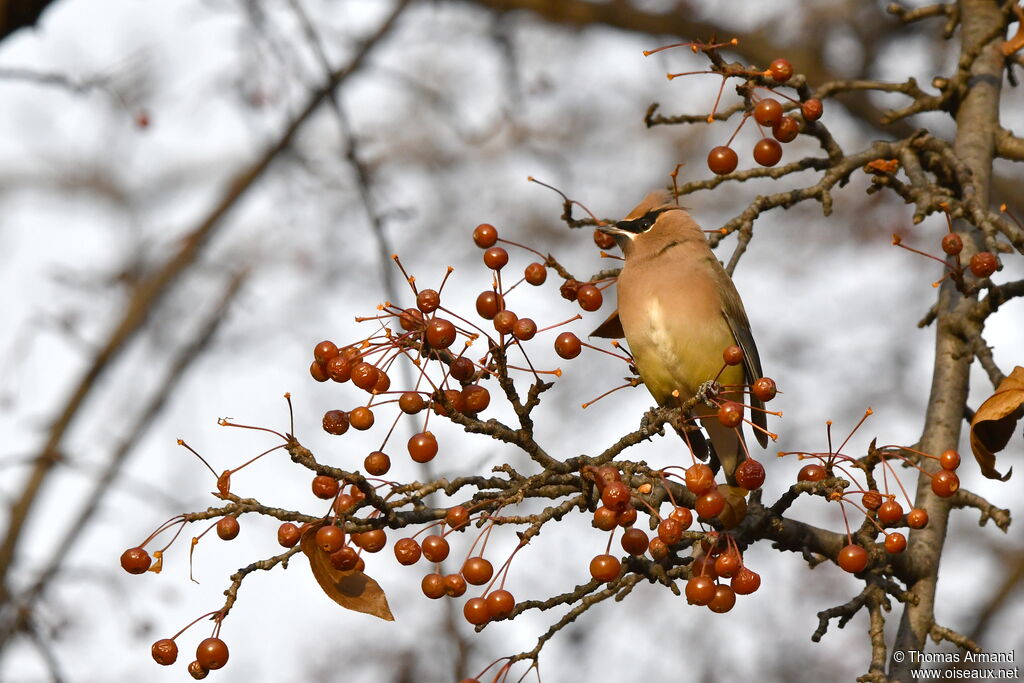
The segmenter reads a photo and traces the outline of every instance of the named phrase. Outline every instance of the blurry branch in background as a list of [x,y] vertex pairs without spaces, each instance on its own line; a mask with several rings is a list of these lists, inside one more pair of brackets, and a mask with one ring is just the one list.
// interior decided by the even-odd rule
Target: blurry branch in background
[[224,224],[224,219],[284,151],[289,148],[297,133],[324,101],[350,76],[362,67],[368,54],[391,30],[410,0],[400,0],[375,31],[357,45],[347,64],[330,72],[323,86],[311,94],[307,102],[287,125],[276,142],[267,149],[254,164],[237,175],[223,196],[202,222],[183,238],[179,250],[140,281],[124,306],[124,313],[90,363],[51,425],[46,440],[35,457],[26,483],[9,510],[8,523],[0,548],[0,602],[8,603],[11,598],[10,575],[16,562],[18,545],[25,525],[49,475],[63,457],[62,442],[90,397],[97,381],[125,348],[140,332],[165,295],[171,290],[198,260],[210,239]]
[[54,548],[52,555],[35,577],[29,587],[11,598],[0,615],[0,650],[14,634],[21,632],[33,632],[33,603],[45,593],[49,584],[58,574],[73,548],[109,493],[110,488],[116,480],[124,463],[162,411],[193,363],[207,351],[237,294],[248,276],[248,270],[242,270],[230,278],[219,301],[190,340],[179,348],[166,367],[163,378],[155,384],[155,390],[140,411],[126,434],[113,451],[77,513],[67,516],[73,521]]

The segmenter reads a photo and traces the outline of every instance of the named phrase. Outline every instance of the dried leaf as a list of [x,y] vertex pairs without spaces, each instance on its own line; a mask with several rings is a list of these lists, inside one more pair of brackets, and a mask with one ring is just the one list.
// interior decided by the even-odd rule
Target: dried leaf
[[316,531],[321,525],[317,524],[306,529],[301,538],[300,547],[309,560],[314,576],[326,594],[333,600],[346,609],[366,613],[388,621],[394,621],[384,592],[376,581],[361,571],[355,570],[344,571],[336,569],[331,565],[328,555],[317,546],[315,540]]
[[1002,476],[995,468],[995,454],[1005,448],[1013,434],[1018,422],[1024,414],[1024,367],[1018,366],[999,385],[994,394],[984,401],[975,414],[971,424],[970,437],[972,450],[984,476],[991,479],[1007,480],[1012,475],[1012,467]]
[[746,496],[748,491],[739,487],[731,486],[727,484],[720,484],[718,487],[719,492],[725,497],[726,503],[721,513],[719,513],[718,518],[726,529],[731,529],[736,527],[746,516],[747,506]]

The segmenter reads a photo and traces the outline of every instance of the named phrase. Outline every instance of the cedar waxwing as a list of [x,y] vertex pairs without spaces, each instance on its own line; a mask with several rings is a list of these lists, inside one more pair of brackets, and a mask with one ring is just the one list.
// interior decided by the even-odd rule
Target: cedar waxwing
[[[711,250],[702,230],[684,209],[675,204],[667,191],[653,191],[621,221],[598,229],[615,237],[626,259],[617,282],[618,310],[591,335],[626,339],[641,378],[660,406],[678,405],[694,396],[705,382],[713,380],[723,366],[723,350],[737,344],[743,351],[743,365],[727,366],[717,380],[723,385],[733,385],[723,398],[746,404],[740,385],[750,384],[762,376],[760,363],[746,313],[733,282]],[[717,458],[730,483],[737,466],[745,459],[742,430],[724,427],[717,419],[717,410],[700,402],[693,410],[707,432]],[[752,421],[763,429],[766,425],[765,412],[753,410]],[[767,445],[767,433],[755,429],[756,437],[763,448]],[[750,405],[763,409],[763,403],[750,395]]]

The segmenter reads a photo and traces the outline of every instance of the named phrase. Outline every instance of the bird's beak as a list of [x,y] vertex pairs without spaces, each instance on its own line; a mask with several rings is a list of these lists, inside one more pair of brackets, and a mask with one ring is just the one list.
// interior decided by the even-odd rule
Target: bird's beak
[[602,225],[598,226],[597,229],[602,232],[609,235],[616,236],[629,234],[629,231],[624,229],[618,224],[621,222]]

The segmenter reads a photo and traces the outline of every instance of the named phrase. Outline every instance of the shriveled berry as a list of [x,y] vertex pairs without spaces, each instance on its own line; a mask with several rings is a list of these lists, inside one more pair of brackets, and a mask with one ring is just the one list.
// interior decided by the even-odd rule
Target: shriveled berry
[[725,401],[720,406],[717,414],[718,420],[722,425],[728,428],[734,428],[743,423],[743,407],[738,403],[731,401]]
[[351,426],[356,429],[361,431],[370,429],[373,425],[375,421],[374,413],[368,406],[360,406],[353,409],[348,415]]
[[311,482],[311,488],[314,495],[321,499],[327,500],[332,499],[338,494],[340,487],[338,480],[328,475],[316,475]]
[[351,545],[346,545],[329,555],[329,561],[332,567],[341,571],[350,571],[357,568],[360,561],[360,558],[356,550]]
[[606,485],[601,495],[601,499],[604,506],[617,513],[625,509],[630,502],[631,496],[630,488],[624,483],[620,481],[618,482],[612,482]]
[[582,348],[582,343],[576,335],[570,332],[564,332],[557,337],[554,344],[555,351],[561,357],[565,359],[573,359],[580,355]]
[[736,169],[738,162],[738,156],[732,148],[727,146],[717,146],[710,151],[707,158],[707,165],[712,172],[718,175],[725,175],[731,173]]
[[422,552],[424,557],[431,562],[440,562],[447,558],[450,551],[450,547],[447,541],[441,535],[430,535],[423,539],[422,544]]
[[493,325],[496,331],[503,335],[511,334],[518,319],[517,315],[513,312],[507,309],[499,312],[494,316]]
[[611,235],[601,231],[602,230],[595,230],[593,234],[593,241],[598,248],[606,250],[613,248],[616,244],[615,238]]
[[668,517],[660,522],[657,530],[659,538],[665,543],[670,546],[676,544],[681,540],[683,531],[682,525],[675,519]]
[[524,275],[526,282],[534,286],[540,286],[546,281],[547,273],[546,267],[543,264],[535,262],[528,265],[524,271]]
[[643,555],[646,551],[649,545],[649,539],[647,535],[643,530],[635,528],[630,528],[624,532],[620,542],[624,551],[632,555]]
[[649,547],[649,551],[652,557],[657,561],[665,559],[668,555],[670,551],[667,545],[658,537],[655,537],[650,540]]
[[151,650],[151,654],[154,660],[159,664],[165,666],[173,664],[176,660],[178,653],[178,649],[174,640],[170,639],[162,639],[153,643]]
[[932,475],[931,487],[934,493],[940,497],[949,497],[956,493],[960,486],[959,478],[954,472],[947,470],[942,470]]
[[466,560],[462,568],[462,574],[467,582],[474,585],[482,585],[487,583],[493,577],[493,566],[491,562],[482,557],[471,557]]
[[924,528],[928,523],[928,515],[927,511],[921,508],[914,508],[907,513],[907,523],[910,528],[917,529]]
[[942,469],[950,471],[955,471],[959,466],[961,462],[960,454],[955,450],[945,450],[940,456],[939,461]]
[[853,544],[849,544],[841,549],[839,554],[838,561],[841,568],[850,573],[858,573],[864,570],[868,563],[869,557],[867,551],[860,546]]
[[886,535],[884,544],[886,551],[892,554],[902,553],[907,548],[907,539],[901,532],[892,532]]
[[493,270],[499,270],[508,264],[509,257],[507,251],[501,247],[492,247],[485,251],[483,259],[486,266]]
[[419,544],[412,538],[401,538],[394,544],[393,551],[399,563],[406,566],[414,564],[420,559],[422,552]]
[[783,117],[783,108],[781,104],[773,98],[764,98],[754,106],[754,117],[757,122],[764,126],[773,126]]
[[484,598],[476,597],[467,601],[464,606],[464,616],[469,623],[475,625],[481,625],[487,623],[490,619],[490,615]]
[[755,145],[753,151],[754,160],[759,164],[766,167],[771,167],[777,164],[781,160],[783,152],[782,148],[779,142],[775,139],[766,137],[758,141]]
[[438,599],[445,595],[444,577],[438,573],[432,573],[425,575],[421,582],[421,589],[425,596],[431,599]]
[[120,562],[123,569],[127,572],[131,574],[137,575],[145,573],[150,567],[152,563],[152,559],[147,551],[140,547],[134,547],[123,552],[120,558]]
[[344,411],[338,410],[329,410],[323,415],[322,425],[325,432],[334,435],[341,435],[348,431],[350,422],[348,416]]
[[696,502],[695,507],[699,517],[703,519],[710,519],[715,517],[721,513],[725,507],[726,502],[725,497],[716,489],[711,490],[699,497]]
[[603,296],[600,289],[592,284],[585,284],[579,288],[577,295],[577,301],[582,309],[586,311],[595,311],[599,309],[603,302]]
[[278,543],[283,547],[288,548],[294,547],[300,539],[301,533],[298,527],[294,524],[290,522],[285,522],[280,525],[278,529],[277,536]]
[[223,540],[232,540],[238,536],[240,529],[240,525],[236,517],[231,516],[221,517],[216,526],[217,534]]
[[716,588],[714,581],[708,576],[692,576],[687,582],[685,589],[685,593],[687,600],[690,604],[703,605],[710,603],[715,596]]
[[595,482],[599,489],[603,491],[604,487],[613,482],[621,481],[621,473],[617,467],[609,465],[605,465],[597,469],[595,476]]
[[949,255],[955,255],[961,253],[963,246],[962,238],[958,234],[952,233],[948,233],[943,238],[941,242],[942,250]]
[[366,391],[371,391],[377,382],[379,373],[378,369],[372,364],[365,362],[359,362],[351,369],[351,381],[358,387]]
[[794,71],[791,63],[786,58],[779,58],[772,61],[768,69],[769,73],[773,80],[779,83],[783,83],[789,80],[792,76]]
[[440,295],[436,290],[430,289],[425,289],[418,292],[416,299],[417,306],[423,313],[430,313],[436,310],[440,305]]
[[479,294],[476,300],[476,308],[478,315],[486,319],[491,320],[496,316],[498,312],[504,308],[504,302],[502,297],[492,290],[485,290]]
[[801,104],[801,112],[806,121],[815,121],[822,117],[823,111],[823,104],[818,98],[811,98]]
[[559,289],[560,295],[565,299],[569,301],[576,301],[578,291],[583,283],[573,279],[566,279]]
[[316,545],[322,550],[327,553],[333,553],[340,549],[344,544],[345,536],[344,532],[338,526],[328,525],[318,529],[315,535]]
[[370,391],[374,394],[381,394],[386,392],[390,389],[391,383],[389,375],[383,370],[378,370],[378,378],[372,389]]
[[798,121],[794,118],[789,116],[782,116],[772,127],[772,136],[781,143],[788,143],[795,139],[799,133],[800,125]]
[[591,576],[596,580],[604,582],[611,581],[618,577],[621,566],[620,561],[615,557],[609,554],[596,555],[591,561],[589,567]]
[[428,462],[434,458],[438,451],[438,444],[436,439],[432,433],[428,432],[422,432],[414,435],[409,439],[407,447],[411,458],[416,462],[421,463]]
[[767,377],[762,377],[755,381],[751,390],[754,397],[766,403],[774,398],[777,394],[777,387],[775,381]]
[[330,359],[326,364],[326,372],[329,378],[336,382],[343,383],[348,381],[351,377],[352,366],[350,361],[341,354]]
[[375,476],[382,476],[390,470],[391,462],[389,456],[385,453],[381,451],[373,451],[364,459],[364,466],[368,474]]
[[445,349],[451,346],[454,342],[457,336],[457,330],[454,324],[447,320],[439,318],[434,318],[427,324],[426,331],[426,339],[430,346],[436,349]]
[[616,513],[616,524],[621,527],[628,527],[634,525],[637,519],[637,513],[636,508],[630,505],[623,510]]
[[227,663],[229,656],[229,652],[225,643],[220,638],[207,638],[202,641],[197,648],[196,655],[196,660],[205,668],[209,670],[216,670],[221,668]]
[[611,531],[617,524],[617,512],[605,506],[599,506],[595,512],[593,522],[594,526],[604,531]]
[[712,599],[707,605],[710,610],[716,613],[724,613],[729,611],[734,607],[736,600],[736,594],[729,585],[720,584],[715,587],[714,595]]
[[996,257],[992,252],[980,252],[971,257],[970,262],[970,270],[977,278],[985,278],[990,276],[996,271],[998,264]]
[[486,598],[486,603],[488,612],[490,619],[500,619],[508,616],[514,610],[516,602],[510,591],[500,589],[490,593]]
[[188,664],[187,670],[192,678],[195,680],[201,680],[206,678],[209,674],[209,670],[201,665],[199,661],[194,660]]
[[822,481],[826,478],[827,474],[826,468],[819,464],[807,464],[799,471],[797,479],[799,481],[818,482]]
[[879,491],[874,490],[870,490],[862,495],[862,503],[865,508],[869,510],[877,510],[883,504],[883,499]]
[[760,587],[761,581],[759,574],[743,566],[732,579],[730,584],[736,594],[745,595],[755,592]]
[[702,495],[716,487],[714,473],[708,465],[701,463],[696,463],[685,470],[685,483],[688,489],[696,495]]
[[748,490],[754,490],[760,488],[763,484],[765,480],[765,470],[762,464],[758,461],[749,457],[736,468],[734,475],[737,485]]
[[486,223],[482,223],[475,228],[473,232],[473,239],[476,245],[484,250],[494,246],[498,239],[498,233],[496,229],[493,225]]

